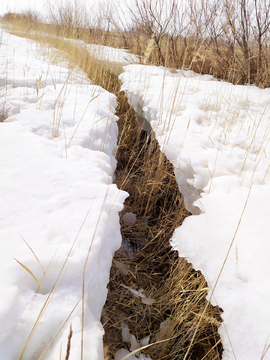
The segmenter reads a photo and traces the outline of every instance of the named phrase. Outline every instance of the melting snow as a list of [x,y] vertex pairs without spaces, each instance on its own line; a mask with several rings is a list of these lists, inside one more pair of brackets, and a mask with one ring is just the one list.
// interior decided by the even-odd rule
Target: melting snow
[[[6,120],[0,124],[0,165],[1,171],[0,194],[1,201],[0,214],[0,232],[1,244],[0,259],[1,287],[0,312],[1,325],[0,344],[0,358],[7,360],[17,359],[40,314],[42,314],[26,349],[24,358],[38,360],[46,348],[53,341],[42,359],[58,359],[61,353],[65,356],[70,324],[73,330],[71,341],[70,360],[78,360],[81,352],[82,315],[82,302],[84,306],[84,359],[103,359],[103,328],[100,322],[101,312],[106,299],[109,275],[113,254],[121,246],[121,237],[118,212],[122,209],[127,194],[119,190],[112,182],[116,164],[114,156],[117,145],[117,119],[115,115],[116,97],[101,88],[92,85],[84,74],[77,69],[69,70],[66,64],[52,65],[44,55],[40,46],[31,41],[4,33],[1,48],[0,77],[0,109],[4,109]],[[82,301],[82,286],[83,281],[85,285],[84,301]]]

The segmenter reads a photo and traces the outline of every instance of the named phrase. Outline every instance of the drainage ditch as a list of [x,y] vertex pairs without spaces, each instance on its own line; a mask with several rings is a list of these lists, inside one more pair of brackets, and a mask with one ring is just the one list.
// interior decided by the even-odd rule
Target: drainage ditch
[[[118,105],[117,111],[119,131],[117,158],[118,163],[115,175],[115,182],[120,189],[127,191],[129,195],[120,214],[121,232],[123,240],[121,248],[115,253],[111,270],[107,301],[104,307],[102,319],[105,331],[104,342],[106,350],[106,358],[113,359],[116,351],[122,348],[130,350],[146,344],[153,344],[142,351],[153,359],[221,359],[222,346],[218,331],[221,321],[221,309],[208,304],[206,297],[208,289],[206,281],[200,272],[194,270],[184,258],[179,258],[177,252],[171,250],[170,241],[175,228],[179,227],[187,216],[191,215],[185,208],[183,198],[178,188],[172,165],[161,151],[153,133],[147,133],[136,119],[136,114],[129,104],[123,92],[120,92],[120,83],[116,75],[113,81],[117,89]],[[133,334],[131,344],[125,334]]]
[[[103,310],[102,322],[105,330],[104,343],[106,360],[114,359],[115,353],[120,349],[132,350],[147,344],[153,344],[141,351],[154,360],[167,359],[221,360],[222,346],[218,331],[221,321],[221,308],[211,306],[206,299],[208,286],[201,273],[197,271],[183,258],[179,258],[177,252],[171,250],[170,243],[174,230],[181,225],[185,218],[191,215],[185,208],[183,198],[178,188],[172,165],[161,151],[154,135],[143,130],[143,126],[136,118],[136,114],[128,102],[124,92],[120,91],[121,83],[116,73],[105,66],[93,82],[117,96],[118,106],[116,112],[118,117],[119,137],[116,158],[118,163],[115,175],[115,182],[120,190],[128,191],[129,195],[124,204],[124,208],[120,214],[121,232],[123,240],[121,248],[115,253],[110,275],[107,300]],[[88,76],[93,79],[92,73]]]

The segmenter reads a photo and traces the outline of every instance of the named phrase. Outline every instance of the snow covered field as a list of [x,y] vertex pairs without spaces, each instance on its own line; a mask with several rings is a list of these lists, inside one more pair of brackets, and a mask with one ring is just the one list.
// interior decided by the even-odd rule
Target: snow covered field
[[112,180],[116,164],[114,159],[117,143],[117,119],[115,115],[116,97],[101,88],[90,84],[86,76],[78,69],[70,70],[66,64],[52,65],[45,54],[43,48],[31,41],[13,36],[4,31],[0,51],[0,116],[5,122],[0,122],[0,167],[1,171],[0,192],[0,240],[0,287],[1,291],[0,306],[0,359],[39,359],[49,344],[53,342],[42,359],[65,359],[68,336],[71,323],[73,332],[69,359],[80,359],[82,331],[84,335],[83,351],[85,359],[103,359],[103,328],[100,322],[101,312],[106,298],[109,273],[114,252],[121,245],[121,238],[118,212],[122,209],[127,194],[117,189]]
[[[0,30],[0,87],[0,121],[0,158],[1,179],[0,184],[0,275],[1,298],[0,303],[0,359],[16,360],[27,341],[24,359],[39,359],[52,340],[43,360],[65,358],[68,335],[72,324],[71,360],[80,359],[82,327],[84,336],[84,359],[103,359],[102,344],[103,329],[99,320],[107,292],[106,288],[113,254],[121,242],[118,212],[122,207],[127,194],[119,190],[112,182],[115,165],[114,154],[117,146],[116,103],[115,96],[92,84],[79,69],[69,70],[67,64],[52,65],[52,53],[31,41],[12,36]],[[270,212],[270,144],[270,89],[261,90],[253,86],[236,86],[188,71],[174,72],[151,66],[129,65],[121,76],[123,88],[136,111],[150,123],[164,152],[174,166],[177,179],[187,207],[193,213],[175,233],[172,242],[174,248],[204,274],[209,285],[208,298],[223,309],[223,323],[219,330],[225,350],[223,360],[270,360],[269,254]],[[115,51],[110,56],[110,60],[122,62],[127,61],[125,52]],[[119,350],[118,359],[126,354],[127,350]],[[102,53],[106,60],[110,52],[107,48]]]
[[163,151],[174,166],[176,177],[187,206],[194,215],[187,218],[182,226],[176,230],[171,245],[197,269],[201,270],[209,285],[208,298],[223,309],[223,323],[219,330],[224,348],[223,360],[270,360],[270,290],[269,286],[270,270],[270,204],[270,89],[261,90],[253,86],[237,86],[216,80],[210,75],[201,76],[190,71],[178,71],[174,72],[153,66],[129,65],[120,76],[123,83],[122,87],[135,110],[149,122]]

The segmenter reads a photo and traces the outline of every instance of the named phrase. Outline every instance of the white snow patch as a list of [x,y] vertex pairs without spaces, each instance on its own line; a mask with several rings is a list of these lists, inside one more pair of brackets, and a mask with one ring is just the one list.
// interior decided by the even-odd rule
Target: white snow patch
[[[148,337],[145,338],[138,342],[135,336],[130,333],[129,327],[125,322],[121,322],[122,332],[122,338],[123,342],[130,344],[130,351],[123,349],[118,350],[115,354],[115,360],[123,360],[128,359],[139,360],[137,359],[144,360],[150,360],[152,359],[148,356],[140,353],[140,347],[147,346],[149,343],[150,338]],[[134,352],[134,354],[131,353]]]
[[144,289],[142,289],[136,290],[132,288],[125,285],[121,284],[121,286],[131,291],[132,294],[136,297],[141,298],[142,303],[149,305],[152,305],[156,300],[145,296],[143,293]]
[[87,47],[89,53],[93,56],[105,61],[107,61],[119,63],[125,65],[133,63],[138,63],[139,59],[137,55],[132,54],[129,50],[123,49],[119,49],[106,46],[92,44],[88,44]]
[[137,219],[136,215],[134,213],[128,212],[124,214],[123,218],[124,224],[128,226],[132,226],[136,223]]
[[72,323],[73,335],[71,341],[70,360],[77,360],[81,355],[82,313],[82,294],[83,272],[85,285],[84,304],[84,359],[103,360],[103,328],[100,322],[101,312],[106,299],[110,268],[114,252],[120,247],[121,238],[118,212],[122,209],[127,194],[119,190],[112,182],[116,163],[114,157],[117,145],[117,119],[115,115],[116,97],[101,88],[92,85],[86,76],[77,69],[70,70],[64,65],[52,65],[42,53],[40,46],[31,41],[16,37],[4,32],[1,47],[0,76],[0,107],[4,106],[8,117],[0,126],[0,165],[1,171],[0,194],[1,201],[0,214],[0,236],[1,240],[0,263],[0,287],[1,291],[0,306],[1,331],[0,338],[0,359],[11,360],[18,357],[38,317],[42,315],[26,349],[24,359],[38,359],[49,344],[54,341],[42,359],[58,359],[61,351],[65,354],[70,325]]

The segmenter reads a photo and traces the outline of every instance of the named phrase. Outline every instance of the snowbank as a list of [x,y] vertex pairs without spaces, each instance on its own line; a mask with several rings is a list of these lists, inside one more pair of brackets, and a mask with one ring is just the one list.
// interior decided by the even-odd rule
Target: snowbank
[[[71,340],[70,360],[80,359],[82,326],[84,335],[84,359],[103,359],[103,329],[100,321],[101,311],[106,299],[110,268],[113,255],[121,243],[118,212],[122,209],[127,194],[117,189],[112,180],[116,164],[114,159],[117,143],[117,118],[114,114],[116,105],[115,96],[96,86],[91,85],[86,76],[77,69],[71,70],[64,64],[52,65],[44,54],[42,47],[30,41],[4,33],[1,46],[0,75],[0,99],[1,119],[7,119],[0,123],[0,165],[1,171],[0,194],[1,201],[0,214],[0,236],[1,240],[0,263],[0,286],[1,290],[0,309],[1,332],[0,337],[0,358],[6,360],[17,359],[30,334],[30,340],[22,359],[38,359],[49,344],[54,341],[42,359],[65,358],[68,337],[71,324],[73,332]],[[85,291],[83,302],[82,297],[83,282]],[[38,318],[37,327],[31,332]]]
[[122,87],[132,105],[142,118],[149,122],[163,151],[174,166],[176,177],[187,207],[194,215],[186,219],[181,227],[176,230],[171,245],[197,269],[201,270],[209,285],[208,298],[223,309],[223,323],[219,330],[225,350],[223,356],[224,360],[236,359],[241,360],[270,359],[270,309],[269,305],[270,291],[268,286],[270,275],[269,257],[270,209],[268,205],[270,201],[270,143],[270,89],[261,90],[253,86],[237,86],[216,80],[210,75],[201,76],[190,71],[177,71],[173,73],[163,68],[130,64],[120,76],[123,83]]
[[132,63],[138,63],[139,59],[137,55],[132,54],[129,50],[121,49],[114,48],[106,46],[92,44],[88,44],[87,47],[88,50],[91,55],[96,57],[102,60],[107,61],[119,63],[125,65]]

